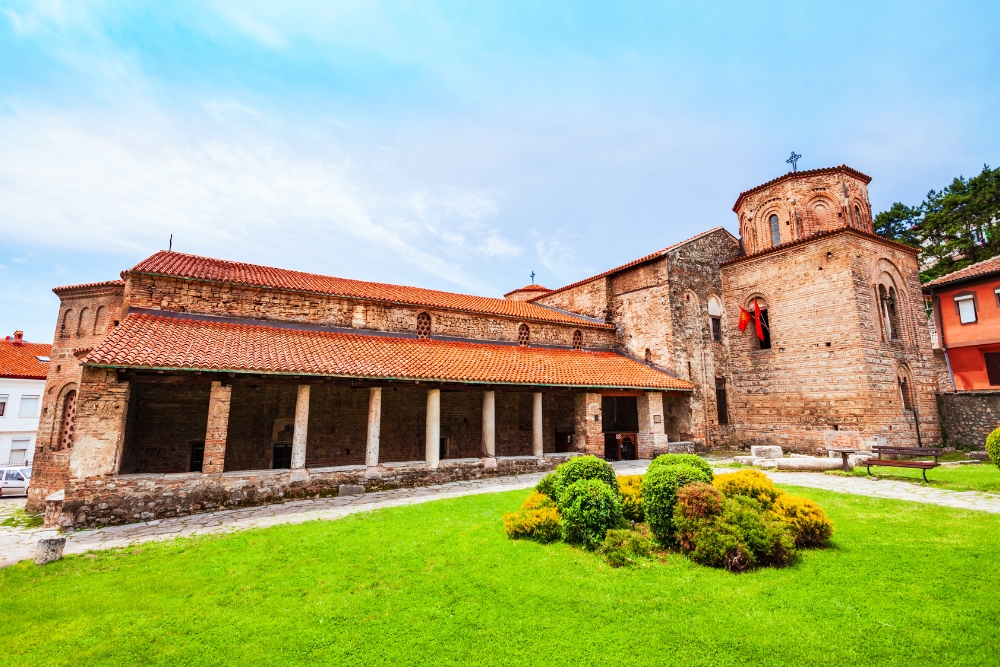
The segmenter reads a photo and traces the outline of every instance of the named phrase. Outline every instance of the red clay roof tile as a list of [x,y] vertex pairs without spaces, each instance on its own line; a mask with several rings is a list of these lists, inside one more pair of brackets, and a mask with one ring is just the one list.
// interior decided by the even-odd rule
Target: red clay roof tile
[[57,294],[70,291],[101,288],[104,287],[115,287],[124,285],[124,280],[117,279],[115,280],[70,285],[52,288],[52,291]]
[[37,356],[50,357],[52,345],[47,344],[23,342],[19,345],[15,345],[11,340],[0,340],[0,377],[28,379],[46,379],[49,364],[38,360]]
[[285,290],[311,292],[353,298],[463,311],[519,319],[604,328],[611,326],[525,302],[445,292],[421,288],[348,279],[204,257],[161,250],[129,270],[133,272]]
[[471,383],[621,388],[659,390],[690,390],[691,383],[668,375],[615,352],[541,348],[358,334],[330,331],[281,328],[273,326],[132,313],[83,361],[87,365],[144,369],[216,371],[246,373],[307,375],[367,379],[393,379]]
[[1000,255],[968,266],[930,281],[923,287],[936,286],[971,279],[978,277],[985,277],[993,274],[1000,273]]

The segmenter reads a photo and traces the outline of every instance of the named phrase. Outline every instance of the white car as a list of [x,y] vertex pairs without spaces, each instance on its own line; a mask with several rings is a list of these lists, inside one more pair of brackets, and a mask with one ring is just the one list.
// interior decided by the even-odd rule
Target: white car
[[10,467],[8,468],[0,468],[0,492],[3,495],[26,495],[30,481],[31,473],[31,468],[21,467]]

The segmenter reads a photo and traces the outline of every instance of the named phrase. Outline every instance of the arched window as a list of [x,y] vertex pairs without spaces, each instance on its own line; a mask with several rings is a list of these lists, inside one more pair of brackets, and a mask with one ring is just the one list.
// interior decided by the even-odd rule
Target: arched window
[[860,227],[862,223],[861,211],[858,205],[854,205],[855,218],[855,222],[856,226]]
[[73,322],[72,318],[74,310],[68,308],[65,312],[60,330],[60,338],[67,338],[71,335]]
[[98,334],[103,333],[104,329],[106,329],[106,322],[107,314],[105,306],[100,306],[96,311],[93,330],[93,334]]
[[429,339],[431,334],[431,319],[428,313],[422,311],[417,318],[417,323],[416,332],[418,339]]
[[62,421],[59,446],[61,450],[68,450],[72,447],[73,441],[73,434],[75,422],[76,400],[77,392],[74,390],[67,393],[63,400]]
[[581,350],[583,347],[583,343],[582,334],[580,330],[575,330],[573,333],[573,350]]
[[908,380],[904,375],[898,379],[900,392],[902,398],[903,410],[913,410],[913,401],[912,388]]
[[722,342],[721,329],[721,318],[723,310],[721,302],[717,296],[711,295],[708,300],[708,311],[710,318],[710,329],[712,341],[717,342]]
[[528,346],[530,341],[530,332],[529,327],[525,324],[521,324],[518,329],[518,344],[521,346]]
[[777,214],[772,214],[769,218],[770,229],[771,233],[772,245],[776,246],[780,245],[780,233],[779,220]]
[[879,297],[880,314],[883,322],[883,329],[886,341],[893,341],[901,339],[901,332],[896,301],[896,290],[891,285],[887,290],[885,285],[879,285],[878,291]]
[[757,325],[754,307],[754,299],[751,299],[746,309],[751,313],[751,321],[746,329],[756,342],[756,349],[763,350],[771,349],[772,345],[772,341],[769,314],[767,302],[760,297],[756,297],[757,306],[760,310],[760,326],[763,338],[757,337]]
[[83,336],[88,333],[86,329],[87,324],[87,320],[91,311],[89,308],[85,307],[80,311],[80,314],[77,328],[77,332],[76,332],[78,336]]
[[645,363],[651,365],[652,365],[653,361],[653,356],[652,352],[649,348],[645,348]]

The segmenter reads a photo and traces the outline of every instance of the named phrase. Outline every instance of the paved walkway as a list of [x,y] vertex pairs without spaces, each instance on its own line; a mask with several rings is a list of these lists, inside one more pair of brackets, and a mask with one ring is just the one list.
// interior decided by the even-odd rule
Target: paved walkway
[[[222,511],[128,525],[78,531],[67,534],[66,554],[75,554],[182,536],[213,534],[285,524],[295,524],[318,519],[331,520],[362,511],[416,504],[433,500],[530,488],[540,480],[543,472],[526,475],[451,483],[425,487],[378,492],[355,496],[295,501],[279,504]],[[855,477],[841,477],[817,473],[767,472],[776,483],[822,489],[852,494],[912,501],[996,513],[1000,513],[1000,496],[971,492],[958,492],[928,488],[905,482]],[[0,568],[32,557],[37,539],[60,535],[53,529],[19,529],[0,527]],[[648,460],[614,463],[620,474],[641,474],[645,472]],[[24,499],[0,499],[0,517],[24,505]],[[733,471],[719,469],[717,473]]]

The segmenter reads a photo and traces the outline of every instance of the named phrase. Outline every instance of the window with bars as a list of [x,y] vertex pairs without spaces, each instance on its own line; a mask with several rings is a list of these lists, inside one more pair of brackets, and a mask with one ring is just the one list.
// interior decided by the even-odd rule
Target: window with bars
[[431,319],[428,313],[424,312],[418,315],[417,320],[416,334],[419,339],[429,339],[431,334]]
[[528,346],[530,342],[530,331],[529,327],[525,324],[521,324],[518,329],[518,344],[521,346]]
[[579,330],[575,330],[573,333],[573,349],[577,350],[581,350],[583,347],[582,332]]
[[722,342],[721,329],[721,317],[710,317],[711,324],[711,328],[712,340],[715,342]]

